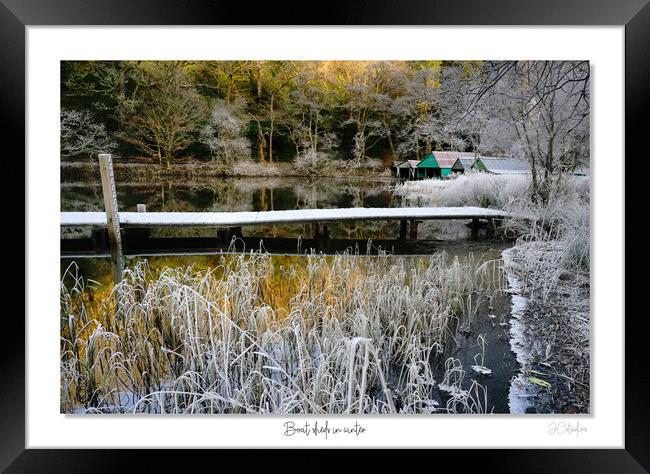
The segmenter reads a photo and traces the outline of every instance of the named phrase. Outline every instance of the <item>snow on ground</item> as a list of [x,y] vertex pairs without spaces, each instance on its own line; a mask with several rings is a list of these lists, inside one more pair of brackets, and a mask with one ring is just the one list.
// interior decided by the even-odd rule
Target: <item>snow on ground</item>
[[[509,248],[502,252],[508,283],[508,291],[511,295],[511,300],[510,341],[511,350],[515,353],[518,362],[522,369],[530,363],[532,355],[525,341],[525,325],[522,319],[528,303],[529,298],[523,295],[523,282],[514,272],[512,255],[515,248]],[[523,374],[519,373],[516,377],[512,379],[509,394],[510,413],[515,414],[523,414],[531,406],[530,397],[533,388],[531,383],[527,381]]]

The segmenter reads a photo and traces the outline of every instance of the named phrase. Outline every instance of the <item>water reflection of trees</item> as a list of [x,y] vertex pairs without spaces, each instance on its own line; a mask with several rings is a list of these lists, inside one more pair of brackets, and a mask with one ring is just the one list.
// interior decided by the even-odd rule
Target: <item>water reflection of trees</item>
[[[229,179],[218,178],[191,182],[168,180],[158,184],[126,183],[117,183],[118,206],[121,211],[135,211],[137,204],[144,203],[150,212],[164,211],[169,212],[196,211],[210,212],[265,211],[295,209],[358,207],[389,207],[397,205],[386,181],[369,179],[340,179],[322,178],[310,180],[302,178],[265,177]],[[104,209],[101,188],[97,183],[81,183],[76,185],[63,185],[61,189],[61,208],[65,211],[100,211]],[[362,239],[367,238],[380,238],[384,235],[393,237],[393,223],[377,222],[350,222],[330,225],[330,235],[334,238]],[[247,235],[269,235],[275,237],[311,237],[310,225],[275,225],[244,229]]]
[[61,192],[61,210],[72,212],[95,212],[104,210],[101,188],[97,186],[72,186],[70,187],[62,187]]
[[[315,179],[271,177],[265,178],[215,179],[190,182],[169,180],[153,185],[129,183],[117,183],[119,209],[123,211],[135,211],[137,203],[145,203],[149,211],[178,212],[182,211],[229,212],[242,211],[358,207],[396,207],[402,204],[390,191],[388,182],[383,180],[337,179],[320,178]],[[391,239],[397,237],[399,224],[393,221],[353,221],[328,224],[329,236],[334,239]],[[104,211],[101,187],[96,183],[62,184],[61,191],[61,209],[65,211]],[[244,227],[244,236],[274,237],[307,238],[312,237],[312,227],[308,224],[292,224]],[[442,222],[423,222],[418,231],[421,238],[450,240],[466,238],[469,232],[464,223]],[[214,236],[214,229],[200,229],[163,228],[154,230],[153,235],[157,237]],[[89,237],[89,229],[62,229],[62,236],[66,238]],[[408,206],[417,203],[403,203]]]
[[[164,181],[158,184],[126,183],[117,183],[116,187],[119,206],[121,210],[135,210],[136,204],[145,203],[149,211],[242,211],[337,207],[387,207],[393,205],[391,193],[386,182],[382,180],[348,180],[323,178],[311,180],[299,178],[268,178],[250,178],[205,180],[196,182]],[[96,183],[82,183],[74,186],[66,185],[61,187],[62,210],[98,211],[103,210],[101,187]]]

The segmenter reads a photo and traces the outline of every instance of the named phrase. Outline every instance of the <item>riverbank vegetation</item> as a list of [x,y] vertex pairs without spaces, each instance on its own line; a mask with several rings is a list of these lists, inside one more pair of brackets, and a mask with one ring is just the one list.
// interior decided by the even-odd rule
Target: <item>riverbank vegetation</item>
[[[192,160],[178,160],[174,163],[163,167],[156,165],[152,166],[151,161],[117,157],[113,163],[113,167],[115,179],[123,183],[131,183],[141,181],[151,183],[152,181],[160,183],[170,180],[202,180],[220,178],[254,178],[259,177],[270,178],[287,177],[310,178],[320,176],[339,178],[358,177],[390,178],[391,174],[382,161],[374,159],[367,160],[362,166],[351,168],[343,160],[327,160],[320,162],[313,168],[299,168],[288,162],[262,163],[248,160],[240,163],[235,167],[220,163],[205,163]],[[99,166],[95,159],[91,161],[65,161],[61,163],[61,179],[66,182],[90,181],[95,180],[99,172]]]
[[[495,262],[478,263],[473,257],[450,259],[443,253],[409,262],[407,258],[384,256],[367,258],[349,255],[294,257],[275,257],[261,253],[222,257],[220,265],[204,270],[182,267],[152,270],[145,261],[126,271],[124,281],[100,297],[86,286],[95,284],[79,278],[74,265],[66,271],[61,284],[61,411],[94,413],[135,412],[176,413],[483,413],[491,411],[485,391],[478,378],[467,380],[464,369],[455,360],[439,361],[452,327],[460,320],[469,325],[478,308],[503,288],[503,277]],[[447,367],[441,380],[433,379],[434,361]]]

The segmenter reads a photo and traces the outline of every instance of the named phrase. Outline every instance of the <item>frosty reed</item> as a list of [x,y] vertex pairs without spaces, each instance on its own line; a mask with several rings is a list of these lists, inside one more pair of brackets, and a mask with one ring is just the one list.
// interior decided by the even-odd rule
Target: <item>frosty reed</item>
[[183,267],[153,271],[144,261],[126,272],[124,280],[106,298],[94,302],[73,264],[65,274],[61,286],[61,412],[248,413],[390,413],[489,412],[483,387],[473,382],[469,391],[462,388],[461,369],[455,368],[454,381],[457,387],[446,406],[440,406],[434,396],[433,361],[440,355],[455,319],[476,311],[481,302],[501,289],[502,276],[497,262],[477,263],[473,257],[449,259],[443,252],[427,258],[336,256],[276,257],[261,253],[222,257],[219,265],[205,270]]

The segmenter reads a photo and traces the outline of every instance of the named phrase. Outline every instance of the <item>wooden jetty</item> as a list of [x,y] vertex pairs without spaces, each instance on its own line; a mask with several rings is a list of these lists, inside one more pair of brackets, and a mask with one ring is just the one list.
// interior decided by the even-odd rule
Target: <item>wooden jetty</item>
[[[489,209],[474,207],[372,208],[316,209],[255,212],[146,212],[146,207],[139,203],[137,212],[119,212],[114,220],[119,221],[120,233],[113,232],[119,239],[120,245],[128,255],[157,255],[185,253],[210,253],[218,249],[230,248],[233,238],[237,238],[236,248],[258,248],[261,241],[284,253],[296,251],[296,238],[276,238],[245,237],[242,228],[266,225],[309,224],[307,234],[298,239],[299,247],[306,249],[311,248],[325,252],[345,250],[350,245],[365,246],[361,239],[357,242],[330,240],[328,225],[339,222],[362,221],[400,220],[399,235],[396,240],[384,239],[373,239],[372,247],[402,251],[411,250],[418,239],[418,225],[425,220],[469,220],[473,239],[478,237],[479,227],[485,226],[489,235],[494,235],[497,223],[508,213]],[[108,231],[106,214],[101,212],[61,212],[61,227],[92,227],[91,239],[67,239],[62,242],[62,253],[69,255],[106,255],[106,250],[116,248]],[[151,228],[180,227],[215,228],[213,237],[151,237]]]
[[[119,212],[114,219],[124,230],[126,235],[136,236],[141,240],[148,235],[147,229],[155,227],[206,227],[220,229],[221,239],[228,239],[234,235],[242,236],[241,227],[248,226],[291,224],[312,224],[314,240],[329,240],[328,223],[355,221],[375,221],[400,220],[399,239],[407,239],[407,232],[409,240],[416,240],[418,224],[425,220],[471,220],[472,237],[477,237],[481,219],[487,222],[488,231],[494,233],[497,221],[509,216],[507,212],[477,207],[429,207],[305,209],[270,211],[240,212],[147,212],[143,205],[138,205],[140,212]],[[104,212],[61,212],[61,226],[74,227],[90,226],[94,228],[106,228],[110,220]],[[109,241],[112,249],[115,244],[110,237],[114,232],[109,232]],[[117,233],[117,239],[122,238]]]
[[[507,217],[507,212],[477,207],[406,207],[404,208],[355,208],[311,209],[247,212],[119,212],[119,224],[124,227],[218,227],[287,224],[323,223],[344,221],[393,220],[407,221],[418,220],[451,220],[498,219]],[[107,227],[107,215],[103,212],[61,212],[61,226],[75,227],[86,226]]]
[[132,243],[147,243],[150,247],[154,239],[149,239],[150,229],[156,227],[206,227],[219,229],[216,237],[223,242],[242,236],[241,227],[248,226],[290,224],[311,224],[314,242],[321,244],[329,240],[328,223],[355,221],[375,221],[400,220],[399,240],[407,240],[407,229],[410,222],[409,240],[416,241],[418,224],[425,220],[471,220],[472,237],[477,237],[481,219],[487,222],[488,233],[493,233],[498,221],[509,216],[507,212],[478,207],[428,207],[307,209],[249,212],[146,212],[146,206],[138,203],[137,212],[118,212],[111,154],[100,154],[99,159],[105,212],[60,212],[60,223],[61,227],[92,227],[92,245],[95,249],[108,246],[110,250],[114,280],[117,284],[123,276],[123,238],[127,247]]

